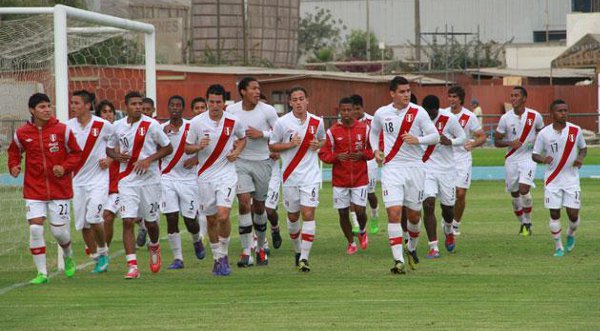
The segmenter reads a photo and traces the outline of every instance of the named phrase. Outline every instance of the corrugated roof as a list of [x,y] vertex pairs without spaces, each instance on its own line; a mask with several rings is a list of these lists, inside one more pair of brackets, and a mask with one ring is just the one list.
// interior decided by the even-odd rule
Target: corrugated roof
[[595,68],[598,63],[600,63],[600,34],[587,34],[553,60],[553,66],[563,68]]

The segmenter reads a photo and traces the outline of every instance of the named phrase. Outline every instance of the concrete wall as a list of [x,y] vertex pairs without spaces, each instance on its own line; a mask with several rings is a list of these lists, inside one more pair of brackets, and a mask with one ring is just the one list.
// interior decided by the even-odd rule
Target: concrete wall
[[589,33],[600,34],[600,13],[575,13],[567,15],[567,46],[571,46],[581,39],[584,36]]
[[556,44],[510,44],[505,47],[505,59],[506,67],[510,69],[535,69],[550,68],[551,61],[568,48],[564,45]]

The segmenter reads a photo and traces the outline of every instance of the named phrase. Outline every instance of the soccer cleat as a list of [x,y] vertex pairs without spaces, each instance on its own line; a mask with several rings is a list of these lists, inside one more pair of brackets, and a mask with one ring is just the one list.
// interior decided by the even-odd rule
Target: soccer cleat
[[461,234],[460,229],[460,223],[456,223],[456,226],[453,222],[452,228],[454,236],[459,236]]
[[205,258],[206,253],[202,240],[198,240],[197,242],[193,244],[196,257],[201,260]]
[[530,236],[532,235],[531,224],[523,224],[522,226],[521,233],[519,233],[523,236]]
[[282,243],[282,237],[281,237],[279,229],[275,229],[277,230],[272,230],[271,233],[273,243],[273,247],[276,249],[279,249]]
[[299,262],[301,254],[299,253],[295,253],[295,266],[299,266]]
[[425,257],[429,259],[435,259],[440,258],[440,254],[438,250],[431,248],[428,252],[426,256]]
[[150,261],[150,269],[152,273],[157,273],[160,271],[161,265],[161,256],[160,247],[157,243],[157,245],[148,245],[149,249]]
[[395,261],[394,264],[394,266],[389,270],[394,274],[406,274],[406,270],[405,265],[403,262],[399,261]]
[[231,272],[227,256],[224,256],[219,259],[220,261],[219,265],[220,263],[219,275],[224,276],[229,276]]
[[93,269],[92,273],[102,273],[107,271],[108,269],[108,264],[109,260],[108,256],[104,255],[99,255],[98,258],[97,262],[94,269]]
[[347,247],[346,252],[348,255],[352,255],[356,253],[358,249],[355,243],[349,243]]
[[216,259],[214,262],[212,273],[214,276],[218,276],[220,271],[220,260]]
[[522,224],[520,225],[520,229],[518,233],[518,234],[523,235],[523,232],[525,228],[524,224]]
[[174,270],[183,269],[184,267],[184,263],[182,260],[178,259],[174,259],[173,261],[168,267],[169,270]]
[[135,279],[140,278],[140,273],[136,265],[130,265],[126,274],[124,277],[126,279]]
[[372,234],[377,234],[379,231],[380,230],[378,226],[378,219],[376,218],[372,218],[370,219],[369,232]]
[[146,237],[147,235],[147,230],[143,228],[140,227],[138,231],[138,234],[136,239],[136,243],[138,247],[142,247],[146,245],[147,241]]
[[304,273],[310,272],[311,269],[309,265],[307,260],[305,259],[303,259],[299,261],[298,270],[301,272],[306,272]]
[[564,255],[564,250],[562,248],[558,248],[555,250],[554,257],[563,257]]
[[446,248],[448,252],[453,252],[455,248],[455,238],[453,233],[449,233],[451,234],[446,234],[445,245]]
[[47,275],[42,273],[40,273],[38,272],[37,276],[29,282],[30,284],[37,285],[44,284],[49,282],[49,279]]
[[267,266],[268,264],[268,255],[266,251],[266,250],[261,248],[256,254],[256,265],[259,266]]
[[414,251],[407,251],[407,253],[408,263],[411,269],[412,270],[416,270],[416,264],[420,263],[419,262],[419,259],[416,252],[416,248]]
[[64,273],[68,278],[72,278],[74,275],[76,271],[76,265],[72,257],[64,257]]
[[572,252],[575,246],[575,243],[576,241],[574,236],[567,236],[566,245],[566,251],[568,252]]
[[368,236],[366,232],[365,230],[365,232],[361,234],[360,232],[358,235],[359,243],[361,247],[362,250],[366,250],[368,247],[369,242],[368,240]]
[[269,245],[268,240],[265,240],[264,245],[263,243],[263,248],[262,248],[267,256],[270,256],[270,249]]
[[237,262],[237,266],[240,268],[245,268],[250,267],[254,265],[254,261],[253,261],[251,256],[249,255],[243,254],[240,256],[240,260]]

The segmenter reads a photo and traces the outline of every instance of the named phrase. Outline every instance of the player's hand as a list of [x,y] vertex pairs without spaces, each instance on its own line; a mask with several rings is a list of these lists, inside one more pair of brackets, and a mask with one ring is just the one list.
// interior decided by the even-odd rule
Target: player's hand
[[248,126],[248,128],[245,132],[246,136],[250,138],[251,139],[256,139],[263,138],[263,132],[254,128],[250,126]]
[[364,153],[362,152],[354,152],[349,154],[350,158],[350,160],[357,161],[363,160],[364,158]]
[[117,158],[115,160],[121,163],[128,163],[131,158],[132,157],[128,154],[120,153],[121,152],[117,153]]
[[151,162],[147,159],[143,159],[145,160],[140,160],[134,163],[134,167],[133,169],[137,175],[144,175],[147,171],[149,167],[150,163]]
[[234,162],[238,159],[239,153],[240,152],[238,152],[233,151],[228,154],[227,155],[226,157],[229,162]]
[[278,153],[270,153],[269,158],[274,161],[278,160],[280,158],[280,154]]
[[99,167],[102,169],[107,169],[109,167],[113,160],[111,158],[107,157],[108,158],[100,159],[99,162]]
[[517,139],[515,140],[514,140],[510,142],[508,142],[508,146],[512,148],[513,149],[517,149],[521,147],[522,145],[522,143]]
[[174,133],[178,132],[178,128],[171,124],[169,124],[165,126],[163,130],[165,134]]
[[448,146],[450,146],[452,145],[452,141],[446,136],[442,134],[441,136],[440,134],[440,144]]
[[60,178],[64,175],[65,171],[63,167],[60,165],[55,165],[52,170],[53,170],[54,175],[59,178]]
[[318,150],[321,146],[320,142],[315,137],[314,139],[310,141],[310,148],[313,152],[314,151]]
[[188,159],[183,162],[183,167],[186,169],[190,169],[197,165],[199,163],[197,158],[195,157],[193,157]]
[[374,152],[374,154],[376,162],[380,165],[382,164],[384,160],[384,156],[382,151],[377,150],[377,151]]
[[469,140],[464,144],[464,148],[468,151],[471,151],[474,147],[473,143],[475,142],[471,140]]
[[551,164],[553,161],[553,157],[549,156],[546,156],[544,159],[544,164]]
[[290,142],[291,146],[292,147],[296,147],[301,145],[302,141],[302,140],[298,135],[298,133],[295,133],[292,138]]
[[206,136],[200,140],[199,146],[200,150],[202,150],[207,147],[210,143],[210,138]]
[[405,142],[409,144],[419,144],[419,142],[418,138],[414,136],[409,134],[410,133],[405,133],[401,135],[401,137],[403,140]]
[[340,153],[336,155],[336,158],[340,161],[346,161],[350,160],[350,154],[346,152],[342,153]]
[[581,168],[581,167],[583,164],[583,160],[578,158],[574,161],[573,166],[577,168]]
[[11,167],[10,172],[11,176],[16,177],[20,174],[21,171],[21,167],[20,166],[16,166],[12,168]]

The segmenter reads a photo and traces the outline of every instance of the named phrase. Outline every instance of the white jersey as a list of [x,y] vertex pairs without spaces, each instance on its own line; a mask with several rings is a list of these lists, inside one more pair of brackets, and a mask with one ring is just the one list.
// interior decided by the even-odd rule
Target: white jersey
[[[533,153],[546,156],[550,156],[554,159],[547,167],[545,174],[546,188],[570,189],[579,188],[580,184],[579,179],[579,169],[572,165],[576,159],[580,149],[586,148],[586,144],[580,127],[571,123],[567,122],[567,126],[561,131],[557,132],[551,124],[547,126],[539,132],[533,149]],[[571,150],[565,157],[565,161],[561,162],[565,153],[565,147],[571,145]],[[551,174],[553,178],[549,183],[547,183]],[[557,173],[557,169],[562,162],[562,166]]]
[[[71,131],[75,137],[78,144],[82,151],[82,167],[73,175],[73,186],[92,185],[108,186],[109,174],[108,168],[104,169],[100,169],[99,161],[106,158],[106,149],[107,143],[113,134],[113,125],[109,122],[97,116],[93,116],[84,128],[81,126],[77,118],[73,118],[67,121],[66,125]],[[86,153],[85,148],[89,140],[89,153]]]
[[[367,125],[369,130],[371,129],[372,121],[374,117],[371,115],[365,112],[361,118],[357,120]],[[367,161],[368,170],[369,169],[373,169],[378,167],[378,164],[374,157],[373,159]]]
[[[439,143],[435,145],[423,146],[425,152],[424,159],[426,156],[428,160],[424,160],[426,171],[452,173],[455,167],[454,150],[454,146],[464,145],[466,138],[465,134],[457,119],[448,110],[440,109],[437,117],[432,121],[439,133],[451,139],[453,145],[443,145]],[[455,175],[449,175],[449,178],[453,178]]]
[[270,140],[270,144],[287,143],[291,141],[292,137],[296,134],[302,139],[302,145],[294,147],[280,153],[282,162],[282,172],[283,186],[295,186],[316,184],[321,182],[321,174],[318,161],[318,152],[307,148],[309,141],[304,141],[304,138],[307,133],[314,135],[318,141],[325,140],[325,134],[324,125],[322,119],[312,114],[308,113],[304,122],[294,116],[293,111],[279,118],[272,133]]
[[253,139],[248,138],[244,149],[240,155],[240,159],[253,160],[264,160],[268,159],[270,154],[268,146],[268,143],[272,128],[273,129],[278,118],[275,108],[263,102],[259,102],[253,110],[247,111],[242,109],[242,103],[241,101],[227,107],[227,112],[237,116],[242,123],[248,128],[251,127],[263,132],[263,138]]
[[190,130],[188,134],[186,142],[189,144],[199,144],[204,137],[208,137],[210,141],[209,145],[197,153],[199,164],[198,176],[200,181],[212,181],[224,178],[237,178],[235,166],[233,163],[228,161],[226,156],[232,151],[235,139],[245,139],[245,132],[246,128],[235,115],[228,112],[223,112],[221,119],[217,122],[212,120],[209,116],[209,112],[205,112],[195,117],[191,121]]
[[[439,140],[439,134],[431,121],[427,112],[419,106],[409,102],[409,105],[403,109],[397,109],[391,104],[381,107],[376,112],[372,124],[370,135],[370,143],[374,151],[379,149],[379,135],[383,130],[384,140],[384,154],[386,157],[385,167],[410,166],[421,167],[422,163],[423,150],[421,146],[406,143],[402,143],[401,147],[392,158],[391,154],[395,144],[404,132],[400,132],[405,119],[407,123],[412,123],[408,132],[411,135],[418,137],[420,144],[436,144]],[[410,113],[412,108],[415,114]]]
[[[451,112],[451,108],[444,109],[452,113],[456,118],[463,129],[466,137],[466,142],[472,138],[473,133],[482,129],[481,125],[475,114],[463,107],[460,112],[455,114]],[[454,150],[454,157],[456,161],[461,162],[471,162],[472,158],[471,151],[468,151],[464,146],[464,144],[457,146],[453,146]]]
[[[127,122],[127,117],[114,122],[114,133],[112,137],[109,141],[107,147],[114,148],[118,146],[121,153],[131,155],[132,161],[120,164],[119,181],[119,187],[124,186],[136,187],[151,184],[156,184],[160,182],[160,171],[157,160],[151,163],[146,173],[139,175],[133,170],[133,160],[142,160],[157,152],[159,146],[165,147],[170,144],[169,139],[158,122],[149,117],[142,115],[140,119],[136,122],[131,124]],[[141,147],[135,147],[142,142]]]
[[526,160],[531,162],[533,146],[535,142],[537,133],[539,131],[544,127],[543,118],[537,111],[527,108],[523,112],[520,117],[515,114],[513,108],[501,116],[498,126],[496,130],[498,132],[505,135],[504,140],[507,141],[519,140],[523,132],[529,127],[529,131],[521,147],[513,152],[511,147],[507,147],[507,153],[513,153],[506,160],[506,162],[517,162]]
[[[198,168],[194,167],[187,169],[183,166],[185,161],[196,156],[187,155],[184,151],[186,139],[191,125],[190,121],[182,118],[183,122],[181,126],[176,132],[172,131],[166,133],[170,141],[173,148],[173,152],[163,158],[160,162],[162,177],[163,180],[187,180],[196,181]],[[163,129],[170,124],[170,120],[160,125]],[[178,159],[172,165],[173,159],[178,156]]]

